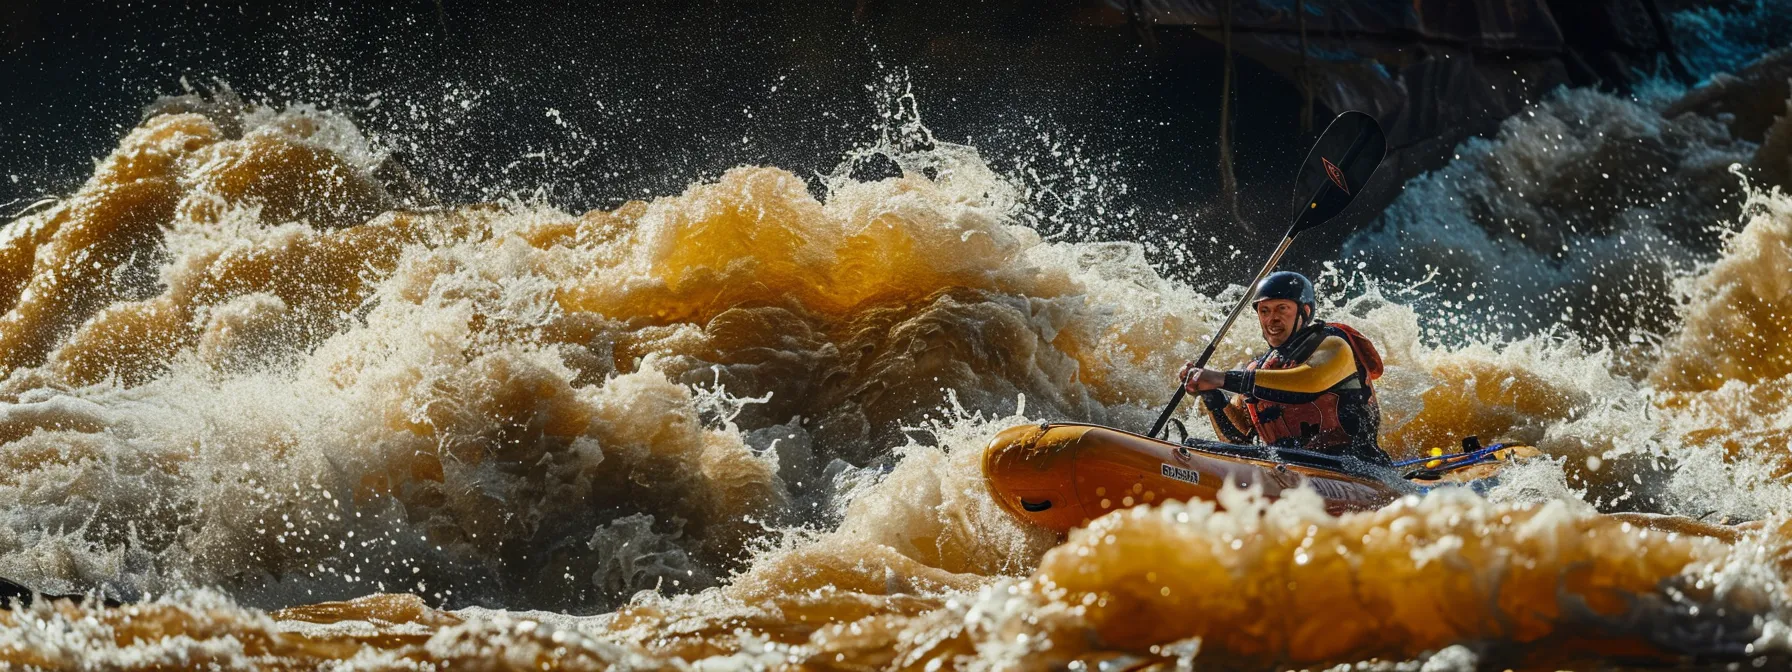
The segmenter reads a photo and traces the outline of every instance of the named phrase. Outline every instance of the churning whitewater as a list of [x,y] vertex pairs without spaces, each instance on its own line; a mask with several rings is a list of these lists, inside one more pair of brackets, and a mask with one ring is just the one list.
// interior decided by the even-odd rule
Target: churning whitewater
[[[1135,429],[1148,426],[1182,359],[1199,350],[1241,288],[1208,297],[1152,268],[1139,244],[1050,241],[1033,229],[1024,190],[965,145],[875,146],[902,174],[874,181],[749,166],[614,210],[570,213],[534,200],[433,207],[359,128],[328,110],[240,105],[228,97],[159,102],[75,193],[21,213],[0,236],[0,575],[49,593],[94,593],[132,605],[47,603],[0,614],[0,659],[19,666],[562,669],[794,666],[847,669],[1028,668],[1097,663],[1319,666],[1366,661],[1413,669],[1570,665],[1582,660],[1781,660],[1792,651],[1792,488],[1792,358],[1792,197],[1747,187],[1728,167],[1762,148],[1688,116],[1668,130],[1706,144],[1661,153],[1703,191],[1663,208],[1712,227],[1705,259],[1695,245],[1611,247],[1604,266],[1669,293],[1667,333],[1644,333],[1623,303],[1571,297],[1639,338],[1610,348],[1551,328],[1515,340],[1432,338],[1412,306],[1442,290],[1362,268],[1325,276],[1322,315],[1350,320],[1385,353],[1383,445],[1400,458],[1468,436],[1537,445],[1548,457],[1512,468],[1487,496],[1444,490],[1372,513],[1327,516],[1315,494],[1268,502],[1234,489],[1221,502],[1149,505],[1105,516],[1063,541],[1016,523],[986,493],[978,468],[983,444],[1012,424],[1068,419]],[[1539,104],[1556,132],[1659,133],[1661,105],[1575,91]],[[1423,229],[1414,200],[1456,188],[1516,210],[1522,198],[1442,181],[1477,168],[1460,162],[1417,185],[1372,234],[1393,241]],[[1586,172],[1596,149],[1526,155],[1542,173]],[[1241,362],[1257,342],[1239,328],[1215,361]],[[1457,237],[1437,245],[1483,245],[1521,266],[1524,249]],[[1496,161],[1500,147],[1477,146],[1463,162]],[[1655,231],[1659,220],[1633,216],[1623,231]],[[1559,277],[1533,276],[1520,289],[1557,287]]]

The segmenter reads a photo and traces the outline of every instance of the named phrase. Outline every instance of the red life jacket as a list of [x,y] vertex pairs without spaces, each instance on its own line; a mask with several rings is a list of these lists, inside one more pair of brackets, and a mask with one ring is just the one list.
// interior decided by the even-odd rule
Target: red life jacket
[[[1381,356],[1370,341],[1356,330],[1346,325],[1322,322],[1317,324],[1325,336],[1338,336],[1348,341],[1358,372],[1321,393],[1313,394],[1286,393],[1281,399],[1266,399],[1256,395],[1247,397],[1246,405],[1259,438],[1266,445],[1280,445],[1324,452],[1329,448],[1354,444],[1374,445],[1379,427],[1379,407],[1371,381],[1380,377],[1383,371]],[[1321,335],[1313,343],[1285,358],[1279,350],[1273,350],[1247,364],[1247,370],[1292,368],[1303,363],[1325,338]]]

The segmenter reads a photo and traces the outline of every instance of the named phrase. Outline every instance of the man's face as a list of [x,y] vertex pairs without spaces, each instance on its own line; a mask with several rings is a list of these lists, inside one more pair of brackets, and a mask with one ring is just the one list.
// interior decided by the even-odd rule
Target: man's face
[[1294,301],[1283,299],[1268,299],[1257,303],[1256,309],[1263,336],[1271,347],[1278,347],[1285,343],[1296,329],[1300,318],[1300,305]]

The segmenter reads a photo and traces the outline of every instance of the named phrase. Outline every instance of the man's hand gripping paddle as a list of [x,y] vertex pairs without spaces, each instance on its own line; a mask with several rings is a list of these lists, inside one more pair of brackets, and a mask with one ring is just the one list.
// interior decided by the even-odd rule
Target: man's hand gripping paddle
[[[1244,293],[1194,364],[1196,368],[1204,368],[1224,335],[1249,303],[1257,283],[1271,272],[1298,234],[1322,225],[1345,209],[1379,166],[1385,154],[1385,137],[1377,122],[1363,112],[1347,111],[1333,121],[1314,145],[1300,171],[1295,182],[1295,217],[1280,244],[1261,269],[1247,285]],[[1147,435],[1154,438],[1162,432],[1186,393],[1184,380]]]

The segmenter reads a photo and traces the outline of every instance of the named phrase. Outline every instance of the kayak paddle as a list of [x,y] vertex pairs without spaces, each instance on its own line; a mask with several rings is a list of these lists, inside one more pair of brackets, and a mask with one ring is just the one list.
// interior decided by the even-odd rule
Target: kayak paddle
[[[1295,216],[1280,244],[1253,279],[1246,286],[1245,291],[1194,364],[1204,368],[1224,335],[1249,303],[1257,284],[1272,271],[1298,234],[1321,225],[1345,209],[1379,166],[1385,154],[1385,137],[1377,122],[1367,114],[1356,111],[1347,111],[1340,115],[1327,127],[1310,152],[1295,181]],[[1172,398],[1147,435],[1154,439],[1161,433],[1187,392],[1184,384],[1179,384]]]

